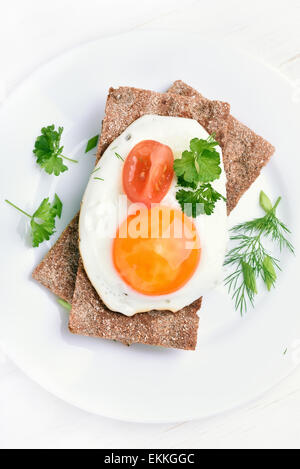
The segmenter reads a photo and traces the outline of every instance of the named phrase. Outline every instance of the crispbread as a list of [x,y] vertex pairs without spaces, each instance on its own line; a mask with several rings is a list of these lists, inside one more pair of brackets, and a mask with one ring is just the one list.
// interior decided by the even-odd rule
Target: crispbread
[[33,278],[46,287],[52,292],[69,303],[72,303],[75,287],[76,278],[78,269],[79,256],[78,237],[78,230],[79,214],[77,214],[66,228],[57,241],[42,261],[36,268],[33,273]]
[[80,259],[72,310],[70,316],[69,326],[72,333],[82,335],[91,336],[115,340],[128,344],[137,343],[190,350],[194,350],[197,342],[197,335],[199,320],[197,313],[201,306],[202,298],[199,299],[175,314],[167,311],[152,311],[145,313],[141,313],[131,317],[124,316],[123,314],[112,312],[106,307],[99,297],[89,280],[83,267],[82,260]]
[[[199,318],[197,312],[201,305],[201,298],[175,314],[167,311],[153,311],[129,317],[110,311],[105,305],[92,286],[84,270],[82,261],[80,261],[78,271],[69,324],[71,332],[79,334],[99,337],[121,341],[125,343],[140,343],[192,350],[196,347]],[[100,149],[97,154],[98,159],[109,144],[133,122],[144,114],[151,114],[195,118],[210,133],[215,133],[220,142],[224,147],[227,130],[227,122],[230,108],[228,104],[215,101],[210,101],[202,97],[195,99],[186,98],[171,94],[163,94],[128,87],[116,89],[110,89],[104,118],[100,143]]]
[[[126,343],[139,342],[188,349],[194,349],[196,344],[198,323],[198,318],[196,311],[200,308],[201,300],[188,307],[175,315],[173,313],[157,312],[144,313],[136,316],[134,320],[115,313],[101,312],[101,304],[81,265],[79,269],[74,299],[77,313],[73,310],[70,326],[72,332],[120,340]],[[245,165],[247,160],[251,155],[251,145],[244,145],[245,152],[239,150],[243,144],[241,140],[242,130],[248,140],[253,142],[256,138],[261,139],[259,146],[263,151],[263,155],[258,155],[259,151],[254,152],[253,162],[249,176],[246,170],[241,177],[242,182],[237,191],[231,191],[229,196],[228,207],[229,212],[233,209],[243,192],[249,187],[259,174],[261,168],[260,159],[267,162],[273,152],[273,147],[252,132],[233,118],[229,118],[232,122],[230,133],[232,141],[231,151],[229,146],[227,158],[232,159],[236,164]],[[49,288],[55,293],[70,301],[70,293],[74,287],[74,276],[69,276],[65,279],[61,276],[56,276],[51,264],[53,257],[50,253],[35,271],[34,277]],[[98,153],[99,156],[110,142],[106,136],[109,132],[112,138],[116,134],[115,121],[109,125],[108,121],[103,124],[103,131]],[[200,99],[200,95],[182,82],[176,82],[170,92],[186,95],[196,101]],[[67,237],[73,237],[75,246],[78,234],[75,234],[71,224],[63,234]],[[117,112],[117,104],[108,103],[107,112]],[[134,107],[135,119],[142,115],[133,101],[129,106]],[[52,250],[63,250],[63,244],[60,239]],[[223,144],[223,153],[226,131],[221,135],[217,133],[217,137]],[[239,136],[239,144],[234,146],[234,135]],[[230,179],[238,178],[234,171],[230,171]],[[130,124],[123,121],[123,127],[121,131]],[[67,261],[66,256],[62,255],[63,264]],[[217,130],[210,127],[207,131],[211,132]],[[62,270],[70,268],[61,264]],[[151,99],[149,93],[144,99]],[[76,259],[75,252],[71,257]],[[87,304],[92,305],[87,310]],[[122,115],[125,119],[125,110]],[[172,104],[171,98],[168,102]]]
[[179,96],[172,93],[165,93],[163,94],[147,90],[125,87],[121,87],[117,89],[110,88],[107,101],[100,142],[97,154],[97,161],[109,144],[117,138],[129,125],[143,115],[152,114],[167,116],[185,117],[195,119],[206,129],[209,134],[215,133],[218,141],[224,147],[227,132],[228,120],[230,113],[230,107],[228,103],[217,101],[211,101],[199,95],[196,99],[188,99],[184,96]]

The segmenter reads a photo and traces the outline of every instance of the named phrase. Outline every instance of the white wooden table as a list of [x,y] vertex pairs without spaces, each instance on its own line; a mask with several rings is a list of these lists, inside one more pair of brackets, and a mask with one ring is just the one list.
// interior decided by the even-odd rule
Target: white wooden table
[[[168,0],[153,0],[149,2],[137,0],[44,0],[0,0],[0,101],[13,90],[16,85],[42,63],[76,45],[99,37],[136,29],[164,29],[190,31],[197,31],[205,37],[211,35],[220,40],[223,46],[234,43],[243,49],[261,58],[300,86],[300,0],[212,0],[208,1]],[[0,448],[224,448],[300,448],[300,370],[262,399],[242,409],[209,420],[173,425],[147,425],[129,424],[93,416],[72,407],[51,396],[25,376],[0,351]]]

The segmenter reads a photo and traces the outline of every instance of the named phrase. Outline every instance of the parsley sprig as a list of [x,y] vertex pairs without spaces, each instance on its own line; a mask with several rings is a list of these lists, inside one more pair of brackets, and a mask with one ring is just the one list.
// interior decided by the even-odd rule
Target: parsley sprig
[[202,214],[210,215],[214,212],[215,206],[217,201],[222,200],[226,202],[226,198],[221,195],[221,194],[214,190],[210,183],[201,185],[198,189],[191,191],[186,190],[182,189],[177,192],[176,197],[182,209],[188,216],[192,216],[194,218]]
[[256,293],[258,293],[257,280],[261,278],[269,291],[274,287],[277,279],[277,271],[281,269],[279,260],[270,254],[264,245],[264,239],[268,239],[273,241],[278,246],[280,250],[286,249],[294,254],[293,246],[286,236],[290,234],[290,231],[284,223],[277,217],[276,212],[278,206],[281,201],[281,197],[278,198],[274,206],[268,196],[262,191],[260,195],[260,204],[266,213],[264,217],[255,219],[235,226],[232,230],[233,235],[230,239],[238,244],[227,255],[225,261],[225,266],[230,266],[234,268],[234,272],[227,277],[225,281],[234,300],[236,309],[240,310],[241,314],[247,312],[249,302],[253,307]]
[[182,176],[185,182],[194,184],[212,182],[220,177],[222,171],[220,165],[221,161],[220,156],[215,147],[219,145],[215,139],[215,135],[213,134],[206,140],[195,138],[190,141],[190,151],[183,151],[181,159],[176,159],[174,162],[174,169],[178,178]]
[[29,218],[30,218],[31,231],[32,241],[32,246],[37,247],[44,241],[49,239],[54,234],[55,230],[55,221],[56,217],[61,218],[62,211],[63,205],[56,193],[52,205],[49,201],[49,198],[44,199],[32,216],[11,202],[7,200],[4,201],[7,203]]
[[68,170],[68,167],[64,165],[63,160],[64,159],[74,163],[78,163],[78,161],[69,158],[63,155],[62,154],[64,148],[61,144],[61,138],[64,128],[59,126],[57,131],[54,125],[49,125],[51,126],[41,128],[41,135],[36,138],[35,145],[33,152],[37,159],[37,163],[49,174],[55,174],[55,176],[59,176],[62,173]]
[[212,134],[207,140],[195,138],[190,141],[190,151],[183,152],[181,158],[174,161],[174,170],[177,177],[177,185],[188,189],[179,189],[175,195],[182,209],[187,215],[195,218],[201,214],[211,215],[214,212],[217,201],[222,200],[226,202],[226,198],[214,189],[211,183],[219,178],[222,172],[220,155],[216,149],[218,143],[215,139],[215,134]]

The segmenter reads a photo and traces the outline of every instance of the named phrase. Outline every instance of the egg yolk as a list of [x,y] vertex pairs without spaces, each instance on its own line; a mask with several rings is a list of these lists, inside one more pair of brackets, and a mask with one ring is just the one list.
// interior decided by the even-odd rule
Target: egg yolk
[[185,285],[192,276],[200,261],[201,253],[200,240],[193,221],[178,210],[163,206],[156,206],[149,209],[142,209],[127,218],[119,227],[113,243],[113,260],[115,268],[123,280],[132,288],[141,294],[153,296],[173,293]]

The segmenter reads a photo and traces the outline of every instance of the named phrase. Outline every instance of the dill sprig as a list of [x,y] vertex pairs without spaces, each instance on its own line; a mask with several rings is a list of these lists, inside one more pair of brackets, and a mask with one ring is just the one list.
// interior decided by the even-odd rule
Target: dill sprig
[[261,278],[269,291],[274,287],[277,279],[277,275],[276,270],[281,270],[279,260],[270,254],[263,244],[264,239],[270,239],[277,244],[280,250],[287,249],[294,254],[294,249],[291,243],[286,237],[290,232],[286,225],[277,217],[276,212],[278,206],[281,201],[281,197],[278,198],[274,206],[266,194],[261,191],[260,198],[260,204],[266,213],[264,217],[259,218],[237,225],[231,230],[233,234],[230,239],[238,244],[227,255],[225,261],[225,266],[231,266],[235,268],[234,272],[227,277],[225,282],[235,302],[235,306],[243,315],[247,310],[249,301],[253,307],[255,296],[258,292],[257,287],[257,280]]

